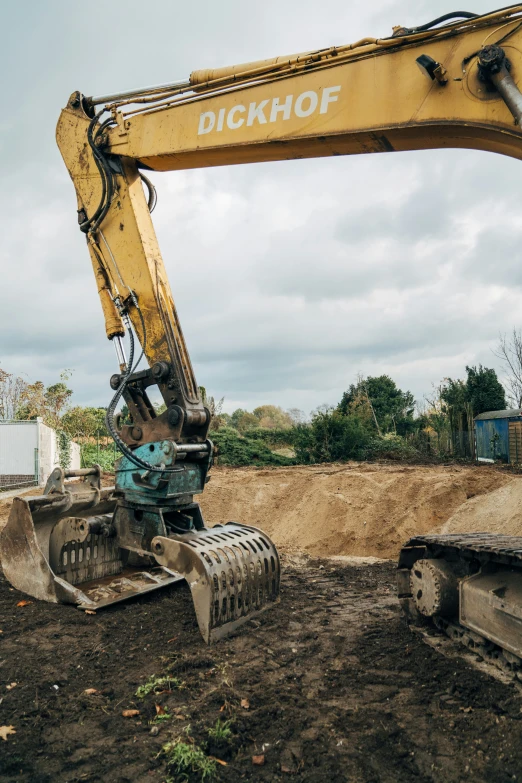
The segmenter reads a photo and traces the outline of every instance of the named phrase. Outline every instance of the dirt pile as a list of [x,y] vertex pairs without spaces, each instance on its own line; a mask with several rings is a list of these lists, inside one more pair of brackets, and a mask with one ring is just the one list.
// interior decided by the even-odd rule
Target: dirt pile
[[442,527],[441,532],[446,533],[481,532],[490,532],[518,536],[522,536],[522,481],[519,477],[483,497],[476,497],[472,498],[462,505],[446,522]]
[[[395,558],[402,544],[414,535],[440,529],[471,498],[475,498],[475,507],[481,509],[480,496],[505,492],[508,497],[515,486],[522,503],[522,480],[489,467],[429,466],[424,467],[350,463],[343,465],[336,465],[266,469],[213,469],[212,478],[200,500],[206,518],[211,524],[234,520],[260,527],[273,537],[276,544],[287,549],[303,549],[317,556],[345,555]],[[486,529],[487,518],[477,527],[469,514],[470,530]]]

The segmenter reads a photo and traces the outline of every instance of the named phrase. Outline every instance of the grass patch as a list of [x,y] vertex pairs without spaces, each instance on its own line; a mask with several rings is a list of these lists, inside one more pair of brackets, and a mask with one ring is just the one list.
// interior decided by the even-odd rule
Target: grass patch
[[232,722],[231,720],[223,721],[218,719],[214,727],[208,730],[208,734],[211,739],[219,741],[227,741],[230,739],[232,732],[230,725]]
[[[213,780],[216,774],[217,765],[215,761],[207,756],[201,748],[196,744],[180,737],[163,745],[162,750],[167,760],[168,767],[179,775],[193,775],[198,777],[200,783]],[[166,783],[173,783],[179,778],[167,778]]]
[[179,689],[184,685],[178,678],[170,676],[162,676],[152,675],[146,683],[138,688],[135,694],[137,698],[142,699],[151,693],[158,693],[162,691],[170,691],[175,688]]
[[153,725],[164,723],[172,719],[172,714],[167,711],[163,713],[157,714],[154,719],[150,722],[152,726]]

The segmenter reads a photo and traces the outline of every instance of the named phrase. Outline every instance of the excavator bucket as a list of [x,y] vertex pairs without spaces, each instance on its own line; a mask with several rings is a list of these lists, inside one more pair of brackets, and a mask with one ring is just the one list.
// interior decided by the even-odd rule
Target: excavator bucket
[[[15,588],[38,599],[56,603],[72,603],[85,610],[95,610],[186,580],[190,586],[199,627],[205,642],[210,643],[227,635],[279,599],[280,566],[277,551],[268,537],[258,529],[233,523],[183,534],[153,537],[150,552],[129,552],[125,535],[114,523],[119,497],[113,488],[101,489],[101,471],[98,467],[75,471],[54,470],[42,496],[15,498],[7,524],[0,533],[0,559],[5,576]],[[65,484],[65,478],[81,478],[79,482]]]
[[152,540],[152,549],[158,562],[183,574],[190,587],[201,634],[208,644],[224,637],[279,600],[280,566],[277,550],[268,536],[256,528],[232,523],[193,533],[163,537],[159,536]]

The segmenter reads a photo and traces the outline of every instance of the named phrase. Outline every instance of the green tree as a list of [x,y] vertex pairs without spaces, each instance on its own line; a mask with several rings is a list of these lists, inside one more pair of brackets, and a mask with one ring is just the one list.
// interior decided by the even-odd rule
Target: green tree
[[474,417],[480,413],[493,410],[506,409],[505,390],[498,380],[496,373],[493,369],[483,367],[479,364],[478,368],[466,366],[467,380],[445,378],[440,387],[441,412],[447,416],[449,424],[451,441],[453,453],[462,456],[470,456],[473,452],[474,445],[473,424]]
[[284,411],[281,407],[272,405],[263,405],[254,409],[253,414],[258,420],[258,426],[267,429],[288,429],[292,427],[293,423],[292,419],[288,413]]
[[68,408],[73,391],[66,385],[71,376],[71,371],[65,370],[60,375],[60,381],[47,387],[40,381],[26,385],[20,397],[20,402],[15,418],[29,420],[41,417],[45,424],[57,430],[61,428],[61,418]]
[[348,390],[344,393],[337,410],[344,415],[357,412],[362,419],[368,422],[372,418],[379,434],[390,432],[401,434],[407,432],[412,425],[415,402],[412,392],[400,390],[394,381],[387,375],[364,378],[360,377],[355,384],[351,384]]
[[254,414],[249,412],[244,409],[238,408],[231,414],[230,421],[232,426],[241,433],[244,433],[250,429],[259,427],[259,419]]
[[105,424],[106,408],[101,408],[76,406],[65,412],[61,419],[61,428],[73,438],[85,438],[94,437],[98,435],[102,437],[110,437]]
[[500,382],[494,369],[484,367],[480,365],[477,367],[466,367],[467,375],[467,398],[473,411],[474,416],[487,411],[502,410],[506,408],[506,398],[504,388]]
[[295,428],[294,445],[297,462],[304,463],[330,462],[358,458],[362,449],[370,442],[371,433],[363,420],[355,414],[345,415],[338,409],[325,409],[314,412],[310,425],[299,425]]

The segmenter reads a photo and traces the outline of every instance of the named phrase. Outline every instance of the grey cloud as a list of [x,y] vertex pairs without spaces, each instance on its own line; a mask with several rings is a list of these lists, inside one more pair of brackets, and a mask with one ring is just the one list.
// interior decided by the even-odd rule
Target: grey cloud
[[[227,396],[227,405],[273,403],[309,410],[324,402],[336,402],[358,371],[390,374],[419,397],[445,374],[458,375],[467,363],[496,363],[490,351],[498,333],[520,323],[517,205],[520,163],[484,153],[443,150],[426,152],[302,161],[154,175],[160,200],[154,220],[198,380],[215,394]],[[106,404],[110,396],[108,380],[116,365],[112,346],[105,339],[102,318],[84,238],[77,231],[74,192],[53,139],[59,112],[74,88],[93,94],[182,78],[196,68],[240,62],[388,33],[394,23],[414,25],[434,17],[433,3],[388,0],[373,8],[332,0],[326,9],[313,0],[245,4],[235,0],[205,4],[195,23],[193,8],[160,0],[94,1],[89,6],[92,24],[85,25],[85,9],[64,0],[48,0],[45,4],[31,3],[30,24],[24,4],[11,4],[5,11],[6,38],[0,56],[4,74],[4,106],[9,108],[0,124],[0,151],[3,167],[0,312],[0,366],[51,383],[65,366],[75,370],[72,381],[78,403]],[[489,10],[489,0],[475,0],[475,11]],[[448,0],[436,14],[453,9]]]

